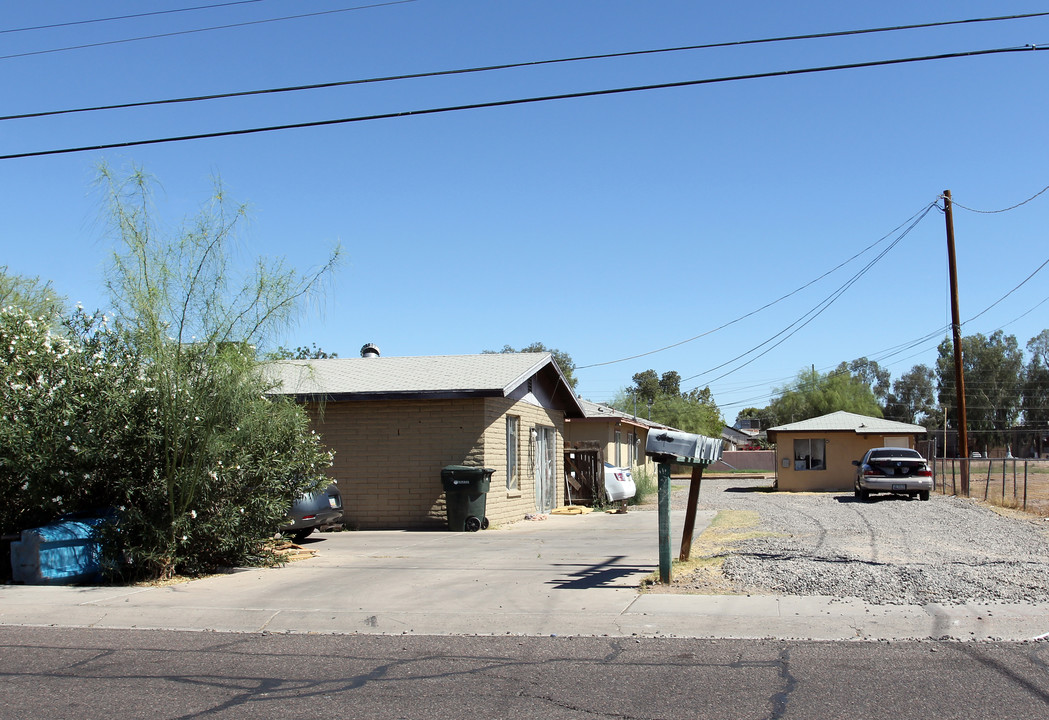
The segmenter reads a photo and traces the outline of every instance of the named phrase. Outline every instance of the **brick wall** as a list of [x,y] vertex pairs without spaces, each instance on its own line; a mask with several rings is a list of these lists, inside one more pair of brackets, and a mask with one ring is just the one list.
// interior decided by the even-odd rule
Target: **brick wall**
[[732,469],[776,472],[776,454],[774,450],[752,450],[750,451],[724,451],[722,460],[709,466],[708,471],[712,472],[723,471]]
[[[516,521],[535,510],[535,486],[532,464],[534,456],[530,430],[538,424],[556,428],[557,443],[555,477],[558,505],[563,503],[563,420],[561,412],[550,412],[526,403],[497,398],[333,402],[309,408],[314,427],[335,456],[329,475],[337,480],[344,504],[345,525],[363,529],[385,528],[444,527],[446,516],[440,473],[445,465],[483,466],[495,469],[485,509],[492,524]],[[520,416],[518,459],[520,490],[511,492],[506,489],[506,413]]]
[[[496,469],[487,501],[487,514],[492,524],[503,524],[520,520],[527,514],[536,512],[535,446],[531,438],[531,430],[537,426],[552,427],[556,430],[555,466],[553,483],[556,496],[555,507],[564,504],[564,459],[564,422],[562,413],[547,410],[528,403],[495,398],[486,400],[487,429],[484,438],[485,466]],[[519,416],[517,479],[518,490],[507,490],[507,473],[506,424],[505,419],[507,415]]]

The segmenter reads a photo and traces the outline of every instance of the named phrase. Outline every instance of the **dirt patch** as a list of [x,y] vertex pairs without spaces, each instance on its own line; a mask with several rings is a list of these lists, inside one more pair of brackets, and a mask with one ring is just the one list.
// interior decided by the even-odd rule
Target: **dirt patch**
[[642,582],[642,587],[651,593],[745,594],[753,589],[744,587],[726,578],[722,570],[725,559],[740,542],[760,537],[767,537],[775,534],[754,529],[760,521],[758,512],[747,510],[721,510],[704,531],[693,539],[689,561],[674,560],[672,564],[670,586],[660,583],[656,574]]

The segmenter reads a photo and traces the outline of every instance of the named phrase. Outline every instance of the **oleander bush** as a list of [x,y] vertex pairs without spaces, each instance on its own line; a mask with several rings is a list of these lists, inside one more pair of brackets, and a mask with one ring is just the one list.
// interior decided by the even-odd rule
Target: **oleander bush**
[[[0,295],[7,304],[0,309],[0,498],[0,534],[13,534],[71,514],[112,516],[102,533],[104,569],[115,580],[164,578],[274,560],[268,546],[296,496],[328,484],[323,472],[333,458],[310,427],[304,407],[275,396],[255,347],[288,324],[299,304],[335,266],[338,250],[317,270],[306,276],[284,268],[281,261],[258,261],[243,273],[232,263],[231,247],[243,206],[229,210],[220,186],[200,215],[169,238],[158,229],[150,212],[150,180],[139,170],[120,178],[104,167],[101,176],[117,245],[107,280],[115,309],[113,319],[77,308],[66,318],[54,311],[58,304],[34,302],[33,284],[0,270],[0,291],[9,286],[19,291]],[[47,306],[46,315],[31,311]]]

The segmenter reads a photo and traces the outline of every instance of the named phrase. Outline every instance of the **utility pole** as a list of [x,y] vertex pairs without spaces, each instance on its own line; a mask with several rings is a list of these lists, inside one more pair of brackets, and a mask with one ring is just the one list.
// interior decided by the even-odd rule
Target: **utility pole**
[[961,490],[963,495],[969,497],[969,455],[967,437],[967,425],[960,317],[955,245],[951,191],[946,189],[943,193],[946,224],[948,251],[952,324],[956,388],[956,400],[958,423],[958,452],[962,459],[961,468]]

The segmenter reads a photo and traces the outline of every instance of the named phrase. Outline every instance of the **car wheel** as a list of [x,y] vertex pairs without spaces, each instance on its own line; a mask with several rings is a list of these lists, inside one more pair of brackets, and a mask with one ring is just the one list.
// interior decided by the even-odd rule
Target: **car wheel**
[[300,530],[295,531],[292,536],[295,542],[301,542],[311,535],[314,531],[313,527],[308,529]]
[[928,501],[930,497],[930,492],[927,490],[918,492],[918,497],[920,501]]
[[854,494],[856,498],[862,501],[866,501],[869,500],[869,491],[856,485]]

